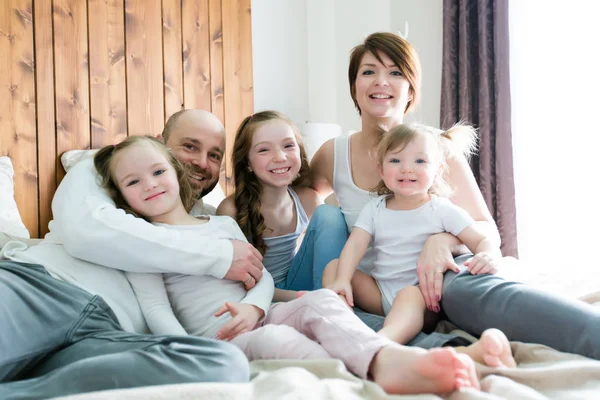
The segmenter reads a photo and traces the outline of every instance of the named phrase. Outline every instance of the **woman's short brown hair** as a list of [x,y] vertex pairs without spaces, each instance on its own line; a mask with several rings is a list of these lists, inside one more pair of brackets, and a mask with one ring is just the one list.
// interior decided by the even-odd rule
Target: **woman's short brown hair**
[[376,57],[379,62],[384,63],[381,59],[381,54],[387,55],[399,69],[402,74],[408,81],[410,85],[410,93],[413,97],[408,102],[404,113],[409,111],[418,103],[421,93],[421,67],[418,55],[416,51],[411,44],[399,36],[392,33],[382,32],[377,32],[368,36],[363,43],[353,48],[350,59],[348,74],[351,96],[360,115],[362,113],[356,98],[356,81],[361,62],[365,54],[369,53]]

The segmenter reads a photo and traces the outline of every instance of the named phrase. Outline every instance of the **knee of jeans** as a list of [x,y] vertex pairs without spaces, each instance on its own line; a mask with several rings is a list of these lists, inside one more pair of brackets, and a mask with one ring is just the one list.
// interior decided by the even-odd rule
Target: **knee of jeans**
[[324,226],[329,231],[333,229],[342,228],[346,231],[346,223],[345,218],[339,207],[334,206],[327,204],[322,204],[315,209],[311,218],[311,220],[317,222],[319,226]]

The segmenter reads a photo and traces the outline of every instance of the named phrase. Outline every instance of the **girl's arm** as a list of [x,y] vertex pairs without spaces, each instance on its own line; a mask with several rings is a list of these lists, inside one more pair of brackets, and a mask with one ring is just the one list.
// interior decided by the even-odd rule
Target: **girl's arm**
[[174,335],[187,336],[188,334],[174,314],[169,300],[163,278],[161,274],[148,274],[127,272],[126,275],[135,293],[139,304],[148,325],[152,333],[156,335]]
[[370,233],[359,227],[354,227],[341,253],[337,270],[336,281],[350,282],[361,260],[364,256],[371,241],[372,237]]
[[468,248],[473,254],[486,253],[495,258],[501,258],[502,256],[499,247],[494,242],[494,241],[487,236],[485,230],[479,224],[474,224],[469,226],[459,233],[458,237]]
[[333,181],[334,159],[334,139],[330,139],[322,145],[313,157],[310,164],[311,176],[311,186],[319,195],[323,199],[333,192]]
[[449,172],[446,179],[455,190],[450,199],[454,204],[468,212],[469,214],[477,223],[478,228],[498,247],[500,246],[500,236],[496,224],[491,215],[473,174],[467,161],[464,157],[454,157],[448,160]]
[[223,200],[218,206],[216,211],[216,215],[225,216],[229,216],[235,220],[237,210],[235,206],[235,200],[233,195],[230,195]]
[[371,240],[371,234],[359,227],[355,226],[352,231],[341,253],[336,274],[335,280],[326,287],[341,296],[344,296],[345,300],[350,307],[354,306],[351,280],[358,265],[365,253]]
[[[439,309],[439,302],[442,292],[443,273],[448,270],[459,272],[459,267],[454,263],[453,255],[464,254],[469,251],[459,239],[448,233],[440,233],[429,238],[420,254],[417,266],[417,270],[419,281],[419,286],[423,294],[427,307],[432,310]],[[495,223],[488,209],[467,161],[462,155],[447,159],[448,169],[446,179],[453,188],[454,192],[450,199],[454,204],[466,210],[475,221],[477,226],[491,239],[493,244],[499,247],[500,237]]]

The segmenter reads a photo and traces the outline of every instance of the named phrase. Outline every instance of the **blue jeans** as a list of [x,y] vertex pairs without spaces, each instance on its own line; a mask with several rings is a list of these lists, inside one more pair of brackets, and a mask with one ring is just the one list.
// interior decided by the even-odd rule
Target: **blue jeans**
[[339,257],[348,235],[345,220],[338,207],[324,204],[316,208],[312,216],[301,245],[292,262],[285,281],[275,285],[278,289],[295,290],[316,290],[322,288],[322,277],[324,269],[329,262]]
[[0,399],[30,399],[49,398],[91,391],[194,382],[243,382],[249,380],[249,368],[247,359],[239,349],[229,343],[196,337],[157,336],[132,333],[123,331],[111,309],[101,297],[93,295],[72,284],[51,277],[42,266],[0,260]]

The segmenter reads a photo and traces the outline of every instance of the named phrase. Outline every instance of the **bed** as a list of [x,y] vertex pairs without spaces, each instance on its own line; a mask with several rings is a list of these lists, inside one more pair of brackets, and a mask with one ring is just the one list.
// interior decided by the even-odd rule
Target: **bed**
[[[50,0],[10,0],[0,4],[0,48],[5,62],[0,65],[0,87],[9,89],[11,96],[0,96],[0,249],[8,240],[20,240],[33,247],[48,230],[52,197],[65,172],[60,160],[66,151],[90,149],[118,142],[128,135],[159,134],[167,117],[183,108],[202,108],[210,110],[223,120],[229,137],[227,151],[229,156],[236,126],[243,117],[253,112],[250,0],[114,0],[108,1]],[[187,384],[90,393],[68,397],[72,399],[255,399],[333,399],[440,398],[432,395],[412,396],[388,396],[374,383],[355,378],[339,361],[282,361],[255,361],[251,365],[253,380],[245,384]],[[479,365],[483,393],[467,390],[451,394],[450,399],[567,399],[600,398],[600,361],[558,352],[543,346],[516,342],[511,344],[519,367],[515,369],[494,370]],[[227,159],[221,183],[225,194],[230,190],[231,167]],[[441,332],[455,329],[447,323],[437,327]]]
[[[67,398],[80,400],[107,399],[272,399],[288,398],[317,400],[322,399],[347,399],[440,398],[432,395],[410,396],[388,396],[376,384],[358,378],[349,373],[341,362],[336,360],[320,360],[304,361],[282,360],[278,361],[255,361],[251,363],[252,381],[245,384],[182,384],[107,391],[70,396]],[[500,398],[517,399],[595,399],[600,397],[600,362],[580,356],[559,352],[542,345],[514,342],[510,344],[519,368],[499,370],[477,365],[482,381],[482,392],[465,390],[451,394],[449,399],[496,399]],[[0,204],[2,210],[11,210],[0,214],[0,248],[11,239],[21,241],[34,247],[41,239],[29,239],[13,196],[12,164],[8,157],[0,157]],[[436,329],[442,332],[454,332],[457,328],[446,322],[441,322]],[[474,340],[467,332],[458,331],[462,336]],[[75,162],[77,158],[68,158],[69,162]]]

